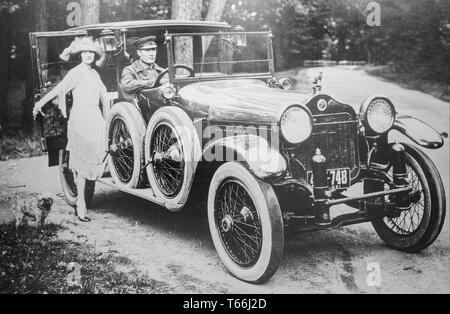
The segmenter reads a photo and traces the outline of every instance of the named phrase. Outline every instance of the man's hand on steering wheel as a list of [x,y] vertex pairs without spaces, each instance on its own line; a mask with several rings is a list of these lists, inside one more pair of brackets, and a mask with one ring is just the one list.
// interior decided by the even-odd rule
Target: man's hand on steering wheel
[[[154,86],[154,87],[158,87],[167,83],[168,83],[168,78],[164,78],[168,73],[169,69],[167,68],[159,74],[155,81]],[[183,69],[188,71],[189,73],[189,77],[195,77],[195,73],[193,69],[187,65],[177,64],[178,65],[174,65],[174,70],[179,69]]]

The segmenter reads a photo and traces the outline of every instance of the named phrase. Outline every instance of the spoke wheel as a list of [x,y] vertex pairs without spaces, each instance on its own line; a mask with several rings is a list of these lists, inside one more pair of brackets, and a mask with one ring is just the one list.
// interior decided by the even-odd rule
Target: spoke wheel
[[132,177],[135,159],[134,156],[134,149],[132,140],[129,132],[124,121],[120,116],[116,116],[112,122],[110,132],[111,143],[110,144],[111,156],[113,161],[113,165],[120,181],[123,183],[129,183]]
[[163,122],[156,127],[152,140],[151,146],[151,150],[153,153],[153,161],[152,165],[158,187],[161,192],[167,197],[172,198],[179,193],[183,185],[185,161],[184,160],[184,155],[180,138],[173,126],[166,122]]
[[411,208],[401,212],[394,216],[384,217],[372,220],[372,224],[379,235],[387,245],[398,250],[412,253],[421,251],[433,243],[441,232],[445,218],[446,204],[444,188],[439,173],[431,160],[423,152],[416,148],[407,144],[403,144],[406,150],[405,157],[407,172],[407,182],[413,189],[411,201]]
[[256,178],[241,164],[237,162],[228,162],[218,168],[211,181],[208,197],[208,219],[212,240],[220,258],[230,273],[242,280],[254,283],[261,283],[269,279],[276,271],[281,262],[284,249],[284,226],[280,207],[274,191],[271,185]]
[[216,227],[219,232],[221,240],[228,254],[237,265],[248,268],[254,265],[257,261],[260,255],[262,247],[262,229],[259,214],[246,188],[238,180],[229,180],[221,184],[217,192],[215,200],[215,219]]
[[[384,222],[389,229],[400,236],[408,236],[417,231],[424,218],[425,212],[425,198],[429,198],[424,190],[423,186],[426,182],[422,183],[421,178],[410,165],[406,165],[407,173],[407,181],[410,187],[412,187],[415,197],[411,205],[411,209],[406,211],[402,211],[398,217],[385,217]],[[392,170],[389,171],[392,175]]]
[[158,200],[164,207],[170,211],[175,212],[182,210],[186,204],[193,181],[198,162],[201,160],[201,147],[199,137],[191,119],[182,109],[172,106],[168,106],[158,109],[152,116],[147,127],[145,138],[145,148],[144,146],[147,177],[154,194]]
[[145,183],[145,171],[143,171],[144,158],[143,153],[143,144],[145,132],[145,123],[137,108],[132,104],[123,102],[113,106],[107,117],[106,126],[107,141],[106,146],[109,152],[107,159],[112,178],[115,184],[125,188],[139,188]]

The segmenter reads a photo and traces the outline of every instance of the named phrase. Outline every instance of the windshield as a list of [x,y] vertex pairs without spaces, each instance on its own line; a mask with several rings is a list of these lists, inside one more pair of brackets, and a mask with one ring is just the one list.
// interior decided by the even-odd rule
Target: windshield
[[[219,77],[230,76],[253,76],[259,74],[264,74],[269,75],[273,68],[272,51],[270,38],[270,34],[265,32],[260,32],[256,33],[225,33],[203,34],[182,34],[172,35],[172,44],[171,46],[174,64],[182,64],[187,65],[193,69],[195,73],[195,78]],[[175,73],[175,78],[183,77],[182,71]]]

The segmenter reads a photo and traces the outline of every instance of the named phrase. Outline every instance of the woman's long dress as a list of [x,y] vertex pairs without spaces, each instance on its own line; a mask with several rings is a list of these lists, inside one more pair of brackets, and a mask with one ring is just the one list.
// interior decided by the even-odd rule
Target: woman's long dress
[[60,108],[64,115],[66,110],[65,99],[65,95],[72,90],[73,100],[73,105],[68,123],[68,142],[66,150],[70,152],[70,161],[69,166],[73,171],[89,180],[95,180],[102,176],[105,166],[103,162],[105,155],[105,122],[99,107],[99,101],[102,101],[104,106],[109,106],[106,88],[101,79],[97,71],[83,63],[69,71],[63,80],[48,94],[43,99],[44,103],[57,96],[59,97],[58,102]]

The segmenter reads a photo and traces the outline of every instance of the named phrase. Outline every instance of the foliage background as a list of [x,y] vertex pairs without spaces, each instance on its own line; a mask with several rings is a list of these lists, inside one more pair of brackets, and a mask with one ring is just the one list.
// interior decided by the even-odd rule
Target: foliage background
[[[305,59],[321,59],[323,50],[329,45],[332,60],[343,60],[366,61],[373,64],[388,64],[392,70],[410,76],[450,85],[450,0],[377,0],[381,7],[381,27],[369,27],[366,22],[368,0],[227,0],[222,20],[234,26],[241,25],[247,30],[272,30],[274,34],[274,51],[277,71],[301,66]],[[36,1],[47,2],[47,9],[46,19],[48,30],[58,30],[67,29],[66,20],[66,6],[69,0],[1,0],[0,5],[0,33],[2,42],[0,56],[1,85],[0,90],[0,126],[21,126],[22,120],[11,118],[26,105],[16,99],[19,95],[14,94],[13,88],[22,87],[29,72],[29,54],[28,33],[36,29]],[[147,19],[170,19],[172,0],[100,0],[100,22]],[[210,0],[203,0],[202,18],[206,15]]]

